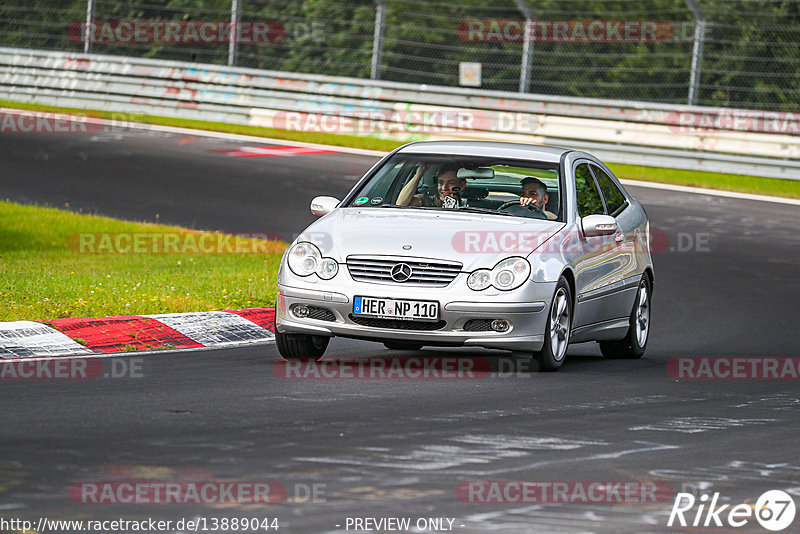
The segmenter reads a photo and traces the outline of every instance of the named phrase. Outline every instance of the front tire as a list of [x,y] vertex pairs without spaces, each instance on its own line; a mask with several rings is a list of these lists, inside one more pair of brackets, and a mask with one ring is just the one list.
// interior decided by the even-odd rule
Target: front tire
[[629,331],[624,339],[615,341],[599,341],[601,352],[606,359],[638,359],[644,355],[649,337],[650,325],[651,291],[649,280],[645,274],[640,282],[630,319]]
[[277,348],[280,354],[284,359],[289,360],[317,361],[322,357],[328,345],[330,338],[322,336],[316,336],[301,334],[287,334],[276,332],[275,335]]
[[533,355],[539,363],[540,371],[556,371],[561,367],[565,359],[571,331],[572,317],[572,303],[570,287],[565,278],[561,277],[558,283],[551,303],[543,347],[539,352]]

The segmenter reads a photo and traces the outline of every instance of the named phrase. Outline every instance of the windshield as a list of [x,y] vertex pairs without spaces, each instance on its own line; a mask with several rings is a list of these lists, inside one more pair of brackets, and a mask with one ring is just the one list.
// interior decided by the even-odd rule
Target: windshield
[[398,154],[388,160],[368,182],[361,187],[347,206],[366,208],[395,208],[447,210],[451,209],[558,221],[562,211],[558,165],[554,163],[457,156],[409,155]]

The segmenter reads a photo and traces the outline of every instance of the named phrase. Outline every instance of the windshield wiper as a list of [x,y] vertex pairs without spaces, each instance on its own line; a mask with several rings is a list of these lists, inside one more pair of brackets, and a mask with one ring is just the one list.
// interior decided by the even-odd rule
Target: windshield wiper
[[391,204],[384,204],[379,207],[383,208],[387,207],[392,208],[413,209],[422,210],[438,210],[442,209],[437,207],[421,206],[411,206]]
[[422,209],[422,207],[418,206],[409,206],[393,204],[383,204],[379,206],[382,208],[407,208],[418,209]]
[[502,212],[486,208],[473,207],[469,206],[464,206],[466,207],[461,207],[454,210],[455,211],[466,211],[480,213],[486,213],[496,215],[510,216],[514,216],[514,214],[506,212]]
[[453,211],[453,212],[464,211],[479,213],[483,213],[495,215],[511,216],[515,216],[514,214],[506,212],[499,212],[491,209],[467,206],[450,209],[444,209],[440,207],[426,206],[406,206],[394,204],[382,204],[380,208],[404,208],[422,210],[444,211],[448,212]]

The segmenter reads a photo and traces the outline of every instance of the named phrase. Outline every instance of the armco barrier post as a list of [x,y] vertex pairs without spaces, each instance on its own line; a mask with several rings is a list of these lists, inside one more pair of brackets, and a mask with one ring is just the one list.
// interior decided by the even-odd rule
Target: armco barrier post
[[701,76],[703,52],[706,26],[706,20],[704,14],[694,0],[685,0],[689,8],[692,12],[696,20],[695,27],[689,86],[688,105],[695,105],[698,95]]
[[95,4],[95,0],[87,0],[87,11],[84,32],[84,53],[90,53],[92,48],[92,43],[91,39],[92,33],[91,29],[93,22],[94,18]]
[[241,0],[232,0],[231,9],[231,25],[229,37],[228,66],[235,66],[237,62],[238,48],[237,27],[240,17]]
[[529,90],[531,63],[533,48],[533,15],[531,9],[526,5],[525,0],[514,0],[517,6],[525,18],[523,42],[523,50],[521,64],[519,91],[521,93],[527,93]]
[[380,66],[382,58],[383,39],[385,30],[385,14],[386,6],[384,0],[375,0],[376,6],[375,26],[374,30],[373,47],[371,63],[371,79],[376,80],[380,79]]

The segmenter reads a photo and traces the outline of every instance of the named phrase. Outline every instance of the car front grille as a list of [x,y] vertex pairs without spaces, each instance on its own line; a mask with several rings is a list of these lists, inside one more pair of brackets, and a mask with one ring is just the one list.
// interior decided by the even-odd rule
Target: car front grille
[[401,330],[431,331],[443,329],[447,323],[443,320],[436,322],[415,321],[405,320],[360,317],[350,314],[349,319],[356,324],[363,326],[377,328],[383,328]]
[[[353,280],[365,282],[399,283],[411,285],[434,287],[445,287],[461,272],[462,264],[455,262],[448,262],[440,260],[422,261],[418,258],[414,259],[406,259],[399,257],[381,257],[349,256],[346,261],[348,270]],[[392,278],[391,272],[394,267],[401,263],[407,264],[411,269],[412,274],[409,279],[403,282],[399,282]]]

